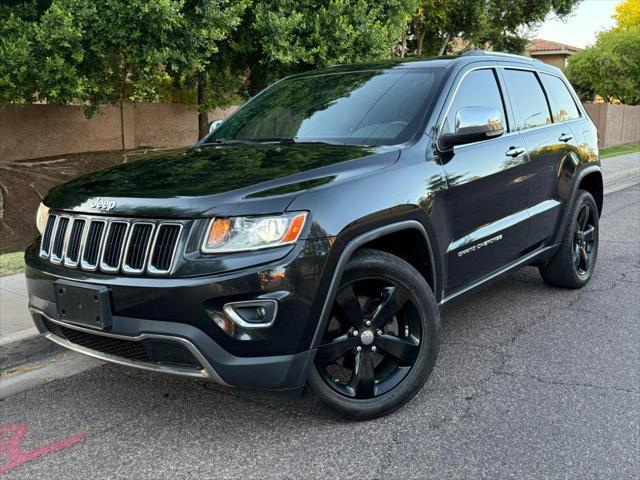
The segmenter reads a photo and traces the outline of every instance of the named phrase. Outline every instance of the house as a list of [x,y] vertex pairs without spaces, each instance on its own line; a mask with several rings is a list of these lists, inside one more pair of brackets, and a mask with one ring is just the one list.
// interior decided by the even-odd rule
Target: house
[[568,58],[575,53],[582,49],[579,48],[544,39],[532,39],[526,47],[526,53],[530,56],[546,63],[557,67],[563,70],[566,67]]

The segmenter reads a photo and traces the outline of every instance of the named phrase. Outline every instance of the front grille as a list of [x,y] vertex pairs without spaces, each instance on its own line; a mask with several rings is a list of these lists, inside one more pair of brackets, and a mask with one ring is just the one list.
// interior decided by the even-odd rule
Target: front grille
[[47,328],[50,332],[71,342],[80,346],[106,354],[113,355],[135,361],[149,362],[150,358],[141,342],[118,339],[100,335],[96,335],[65,327],[49,320],[45,318],[44,322]]
[[201,364],[187,348],[175,341],[149,339],[140,341],[121,339],[81,331],[67,327],[51,321],[43,317],[44,324],[51,333],[72,343],[94,351],[132,361],[139,362],[171,365],[199,370],[203,368]]
[[99,270],[108,273],[115,273],[121,271],[127,274],[168,274],[172,270],[183,228],[181,223],[158,220],[150,221],[133,219],[111,218],[99,216],[75,215],[52,213],[48,217],[40,248],[40,256],[56,264],[63,264],[67,267],[92,271]]

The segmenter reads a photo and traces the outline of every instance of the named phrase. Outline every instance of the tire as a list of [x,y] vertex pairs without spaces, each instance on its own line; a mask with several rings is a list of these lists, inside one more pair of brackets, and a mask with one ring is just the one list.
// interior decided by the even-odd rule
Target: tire
[[595,200],[589,192],[580,189],[569,214],[569,221],[561,244],[558,251],[547,264],[539,269],[542,279],[550,286],[573,289],[582,288],[588,283],[594,271],[598,252],[599,214]]
[[402,259],[382,251],[364,249],[356,252],[347,264],[337,291],[330,318],[326,327],[322,344],[318,349],[307,383],[309,389],[322,404],[340,416],[355,420],[366,420],[388,414],[410,400],[425,383],[435,365],[440,339],[440,315],[434,295],[426,281],[416,269]]

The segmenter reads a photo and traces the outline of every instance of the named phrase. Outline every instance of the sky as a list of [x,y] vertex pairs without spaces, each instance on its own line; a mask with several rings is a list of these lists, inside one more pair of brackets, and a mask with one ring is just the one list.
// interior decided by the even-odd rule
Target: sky
[[595,43],[596,35],[599,31],[611,28],[615,23],[611,16],[614,12],[615,6],[622,0],[583,0],[570,16],[563,21],[550,15],[540,27],[531,31],[530,38],[541,38],[582,48]]

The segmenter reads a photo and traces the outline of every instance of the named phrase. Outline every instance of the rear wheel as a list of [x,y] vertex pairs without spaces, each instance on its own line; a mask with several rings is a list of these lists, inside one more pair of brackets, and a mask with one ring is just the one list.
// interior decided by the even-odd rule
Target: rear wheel
[[356,419],[368,419],[389,413],[412,398],[428,378],[436,360],[440,330],[440,319],[435,299],[429,286],[421,275],[407,262],[388,253],[372,250],[363,250],[356,253],[347,266],[336,295],[330,318],[308,382],[309,387],[325,405],[345,416]]
[[539,268],[541,276],[548,285],[566,288],[580,288],[587,284],[593,273],[597,259],[598,245],[598,236],[599,216],[596,202],[590,193],[584,190],[580,190],[569,215],[569,222],[561,245],[558,251],[546,266]]

